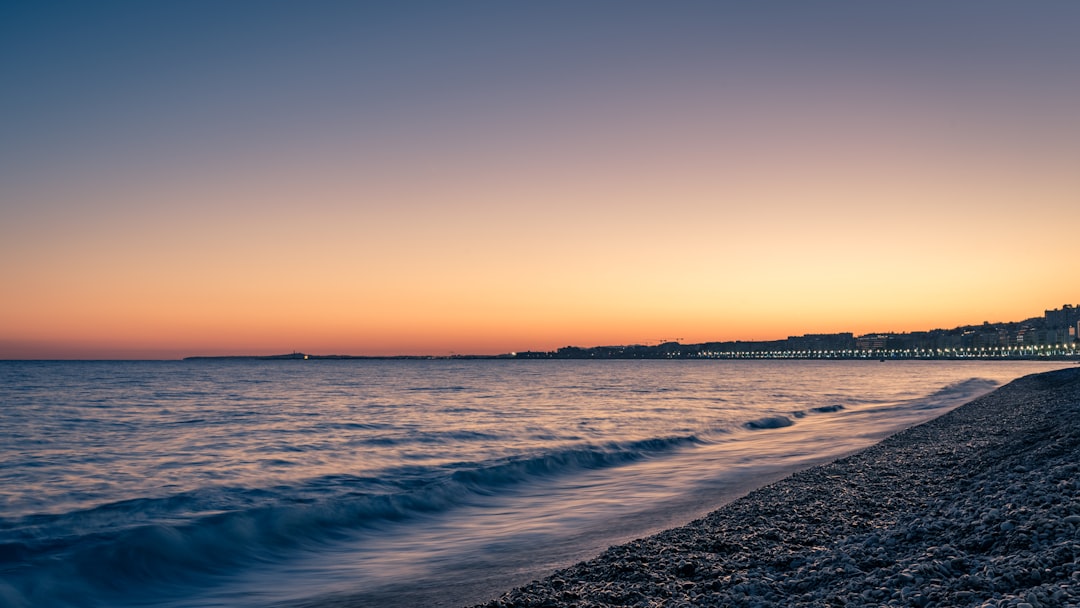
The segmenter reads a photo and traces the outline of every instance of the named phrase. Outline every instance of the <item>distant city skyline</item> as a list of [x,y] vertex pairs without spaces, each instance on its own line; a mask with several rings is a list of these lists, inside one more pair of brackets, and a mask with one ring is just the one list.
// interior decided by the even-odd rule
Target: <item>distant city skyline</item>
[[617,358],[812,359],[952,359],[974,358],[997,359],[1046,358],[1080,358],[1080,306],[1066,304],[1058,309],[1045,310],[1043,316],[1008,322],[969,324],[951,328],[936,328],[905,332],[880,332],[857,335],[851,332],[789,336],[785,339],[756,341],[713,341],[695,344],[672,342],[649,345],[623,345],[587,347],[569,346],[546,352],[511,353],[515,357],[535,359],[551,358],[594,359]]
[[183,357],[188,360],[223,359],[309,360],[381,358],[513,358],[536,359],[715,358],[729,359],[752,358],[834,359],[839,358],[985,358],[1080,357],[1080,305],[1066,304],[1059,308],[1045,310],[1043,316],[1007,322],[968,324],[950,328],[935,328],[904,332],[880,332],[857,335],[852,332],[798,335],[776,340],[744,340],[685,343],[661,340],[656,343],[611,345],[570,345],[546,351],[514,351],[503,353],[479,353],[360,355],[345,353],[234,353],[223,355],[196,354]]
[[607,1],[345,3],[193,2],[7,3],[0,7],[0,113],[0,358],[177,358],[194,354],[310,352],[379,355],[547,351],[571,344],[632,344],[679,338],[686,342],[781,339],[803,333],[906,331],[1021,318],[1052,303],[1077,301],[1075,265],[1080,155],[1080,3],[1053,0],[1033,5],[993,0],[901,3],[817,2],[731,3]]

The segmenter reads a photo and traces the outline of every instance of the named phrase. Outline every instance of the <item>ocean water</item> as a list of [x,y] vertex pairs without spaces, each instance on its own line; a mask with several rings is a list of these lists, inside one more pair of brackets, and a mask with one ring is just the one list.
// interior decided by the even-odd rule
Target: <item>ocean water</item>
[[832,459],[935,416],[1022,375],[1068,366],[1055,362],[697,361],[224,361],[172,362],[0,362],[0,607],[195,607],[458,606],[480,601],[615,544],[692,520],[734,496],[816,462]]

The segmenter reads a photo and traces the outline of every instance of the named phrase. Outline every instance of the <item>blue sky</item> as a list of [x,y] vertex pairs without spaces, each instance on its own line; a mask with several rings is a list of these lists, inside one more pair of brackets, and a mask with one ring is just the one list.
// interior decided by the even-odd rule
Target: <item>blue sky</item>
[[[0,114],[0,248],[4,299],[13,305],[0,326],[2,356],[172,356],[195,351],[242,349],[275,352],[287,347],[361,353],[505,350],[636,340],[659,333],[709,339],[782,337],[790,333],[900,329],[1020,318],[1077,298],[1066,271],[1079,215],[1080,6],[1074,2],[945,2],[788,2],[464,2],[347,3],[343,2],[9,3],[0,8]],[[799,319],[786,312],[792,299],[804,307]]]

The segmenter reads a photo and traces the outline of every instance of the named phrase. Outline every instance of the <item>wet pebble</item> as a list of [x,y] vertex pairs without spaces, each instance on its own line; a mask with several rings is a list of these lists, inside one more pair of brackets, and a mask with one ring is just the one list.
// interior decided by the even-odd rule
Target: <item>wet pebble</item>
[[1080,471],[1080,368],[1023,378],[935,420],[900,433],[861,453],[797,473],[729,504],[698,521],[608,551],[595,559],[576,565],[489,602],[487,608],[653,606],[882,606],[1019,608],[1080,607],[1080,486],[1074,482]]

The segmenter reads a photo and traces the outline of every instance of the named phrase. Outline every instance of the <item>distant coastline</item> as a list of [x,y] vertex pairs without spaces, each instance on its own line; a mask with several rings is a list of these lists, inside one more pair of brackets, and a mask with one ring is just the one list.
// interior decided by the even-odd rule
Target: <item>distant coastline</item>
[[1066,304],[1060,309],[1046,310],[1043,316],[1017,322],[989,323],[906,333],[886,332],[856,336],[850,332],[793,336],[783,340],[711,342],[692,344],[661,340],[656,344],[581,347],[568,346],[552,351],[525,351],[499,354],[401,355],[368,356],[360,355],[316,355],[297,352],[273,355],[190,356],[183,360],[418,360],[455,359],[732,359],[931,360],[1080,360],[1080,307]]
[[961,360],[1001,360],[1076,361],[1080,364],[1080,347],[1066,347],[1060,350],[1032,353],[1005,350],[997,351],[971,351],[963,350],[942,354],[924,352],[888,351],[880,352],[858,351],[850,353],[829,351],[817,352],[764,351],[719,353],[697,353],[692,350],[699,345],[678,345],[680,352],[664,351],[653,352],[647,347],[637,347],[631,352],[612,352],[607,350],[615,347],[571,348],[576,352],[528,352],[493,355],[372,355],[317,355],[311,354],[249,355],[199,356],[184,357],[182,361],[276,361],[299,360],[365,360],[376,361],[396,360],[400,361],[451,360],[643,360],[651,359],[688,360],[865,360],[873,361],[924,360],[956,361]]
[[514,358],[513,355],[449,355],[445,356],[425,355],[376,355],[372,356],[360,355],[322,355],[294,352],[294,353],[271,355],[251,355],[191,356],[183,358],[184,361],[217,360],[241,360],[266,361],[289,360],[423,360],[446,359],[485,359]]

